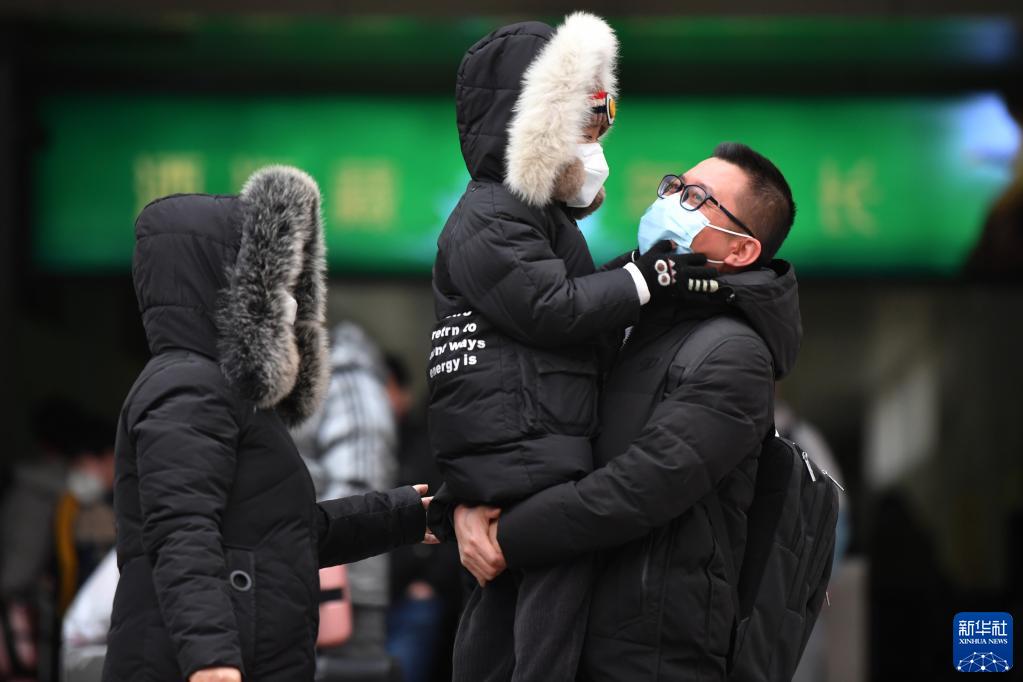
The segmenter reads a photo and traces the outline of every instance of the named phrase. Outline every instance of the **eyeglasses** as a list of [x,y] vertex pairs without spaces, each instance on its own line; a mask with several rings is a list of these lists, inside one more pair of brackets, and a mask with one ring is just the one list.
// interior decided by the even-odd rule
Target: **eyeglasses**
[[663,198],[680,193],[680,204],[685,210],[695,211],[708,201],[719,208],[731,221],[752,237],[756,238],[749,228],[729,211],[702,186],[693,184],[685,184],[683,177],[669,173],[663,177],[657,191],[658,198]]

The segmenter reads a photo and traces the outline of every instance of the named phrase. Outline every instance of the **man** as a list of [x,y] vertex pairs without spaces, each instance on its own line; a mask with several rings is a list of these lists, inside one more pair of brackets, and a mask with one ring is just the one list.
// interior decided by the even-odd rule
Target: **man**
[[[582,479],[546,489],[504,512],[488,507],[458,507],[454,518],[464,565],[480,580],[490,580],[503,570],[563,561],[580,553],[605,549],[595,589],[579,677],[588,680],[724,680],[734,612],[732,590],[726,576],[737,575],[745,544],[746,525],[761,444],[773,427],[773,383],[793,367],[801,334],[795,275],[789,263],[771,260],[791,228],[795,209],[787,182],[772,162],[744,145],[725,142],[709,157],[681,176],[666,176],[658,190],[659,198],[640,224],[640,247],[668,234],[681,250],[703,253],[719,269],[721,290],[709,299],[678,306],[663,303],[645,308],[608,377],[601,399],[602,431],[594,443],[595,471]],[[699,329],[724,330],[689,367],[680,365],[681,351]],[[706,506],[713,494],[720,500],[725,527],[711,523]],[[730,543],[737,566],[726,568],[724,544]],[[739,322],[720,325],[723,316]]]

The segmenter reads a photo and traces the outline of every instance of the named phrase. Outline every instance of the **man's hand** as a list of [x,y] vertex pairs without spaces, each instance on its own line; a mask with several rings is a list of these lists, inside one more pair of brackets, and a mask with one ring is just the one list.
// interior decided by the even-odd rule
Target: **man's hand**
[[461,562],[482,587],[502,573],[506,567],[505,559],[498,544],[496,535],[497,523],[501,510],[495,507],[458,505],[453,515]]
[[189,678],[189,682],[241,682],[242,679],[240,671],[236,668],[230,667],[218,667],[214,668],[208,668],[194,672]]
[[[421,497],[424,510],[428,510],[430,504],[433,498],[432,496],[425,496],[429,489],[428,484],[417,484],[412,486]],[[422,542],[424,544],[440,544],[438,539],[427,527]]]

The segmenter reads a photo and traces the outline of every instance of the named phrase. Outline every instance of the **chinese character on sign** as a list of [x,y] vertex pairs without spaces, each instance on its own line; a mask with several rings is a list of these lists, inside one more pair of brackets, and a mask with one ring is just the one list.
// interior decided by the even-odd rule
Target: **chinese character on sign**
[[996,621],[992,623],[992,627],[991,634],[992,637],[1007,637],[1007,621],[1003,620],[1000,622]]
[[959,628],[958,635],[961,637],[969,637],[973,636],[974,632],[974,621],[970,620],[959,620]]
[[136,211],[140,211],[144,206],[154,199],[172,194],[202,192],[204,183],[204,175],[200,156],[195,154],[149,154],[137,156],[134,163]]
[[332,216],[336,224],[350,228],[362,229],[385,230],[390,227],[396,214],[398,185],[396,170],[388,159],[345,159],[339,166],[333,178],[333,205]]

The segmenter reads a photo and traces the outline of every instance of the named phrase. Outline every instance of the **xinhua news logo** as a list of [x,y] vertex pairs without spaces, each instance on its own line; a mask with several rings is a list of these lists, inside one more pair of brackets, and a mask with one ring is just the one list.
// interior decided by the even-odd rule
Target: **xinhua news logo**
[[953,622],[953,664],[958,672],[1007,672],[1013,667],[1013,620],[1010,614],[1003,612],[962,612],[955,615]]

